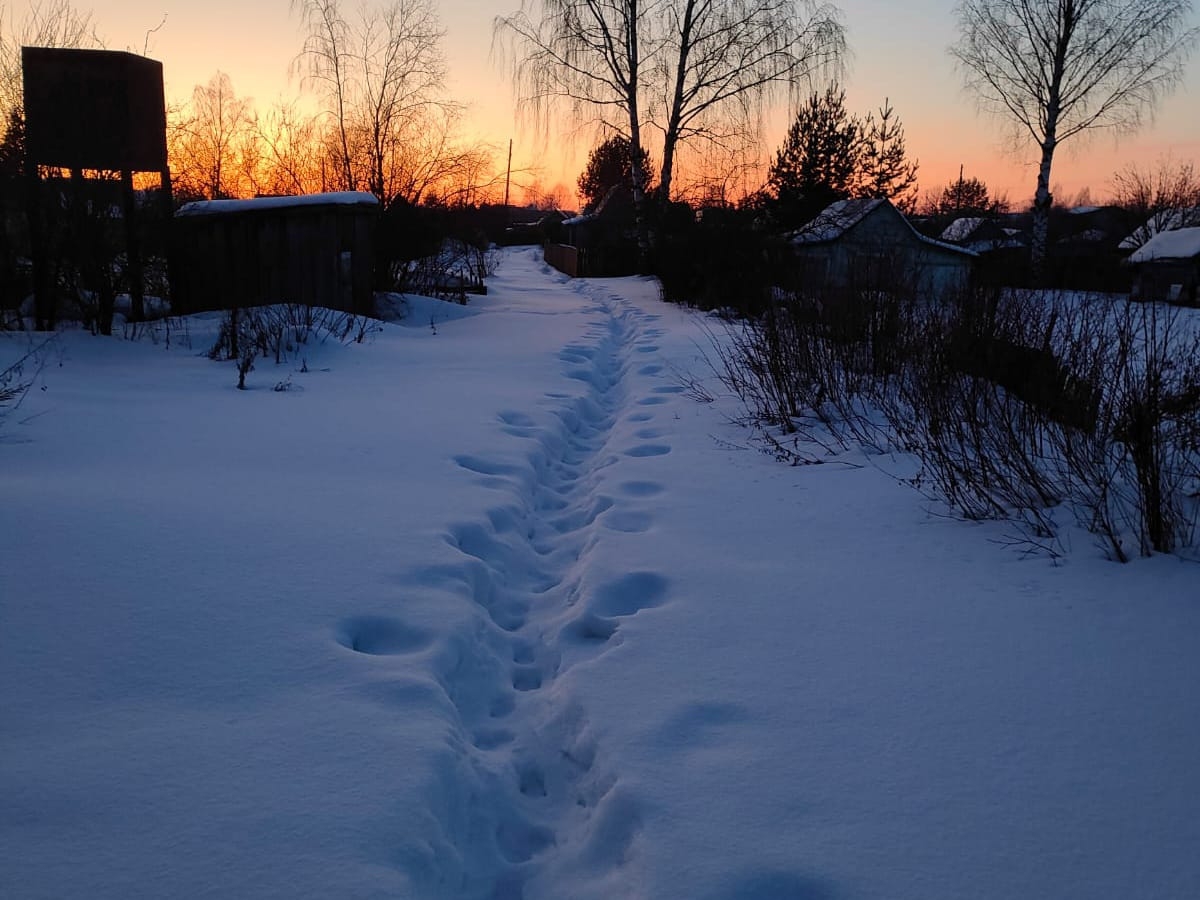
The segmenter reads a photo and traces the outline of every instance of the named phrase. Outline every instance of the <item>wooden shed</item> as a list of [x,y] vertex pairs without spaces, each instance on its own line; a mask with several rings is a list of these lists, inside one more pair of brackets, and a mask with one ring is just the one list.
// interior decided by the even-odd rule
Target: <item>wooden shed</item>
[[299,196],[193,202],[182,206],[175,215],[172,232],[172,309],[176,314],[283,303],[328,307],[356,314],[373,314],[373,249],[379,206],[375,196],[360,191]]

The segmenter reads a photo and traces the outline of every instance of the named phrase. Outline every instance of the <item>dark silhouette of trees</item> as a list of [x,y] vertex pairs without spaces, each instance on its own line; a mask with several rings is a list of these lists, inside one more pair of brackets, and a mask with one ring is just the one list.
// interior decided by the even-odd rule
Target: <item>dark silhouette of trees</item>
[[1050,187],[1051,166],[1058,144],[1080,133],[1095,129],[1135,130],[1152,111],[1158,98],[1175,87],[1181,76],[1183,62],[1195,42],[1200,29],[1183,27],[1191,8],[1190,0],[960,0],[957,10],[959,40],[950,50],[962,67],[968,87],[975,92],[984,108],[1007,120],[1019,135],[1031,137],[1041,153],[1035,192],[1031,264],[1034,281],[1044,280],[1051,196]]
[[25,154],[25,128],[24,117],[20,109],[14,108],[9,112],[4,135],[0,142],[0,178],[15,178],[24,174]]
[[[810,87],[815,76],[839,64],[844,46],[844,32],[832,7],[801,0],[536,0],[514,14],[496,19],[495,36],[507,52],[512,77],[524,109],[531,111],[543,129],[553,113],[566,108],[577,122],[592,124],[625,137],[633,147],[646,147],[642,132],[649,126],[661,131],[664,139],[659,194],[669,199],[679,145],[698,137],[721,141],[747,140],[754,132],[767,100],[779,90]],[[640,160],[633,159],[631,184],[643,262],[649,249],[644,200],[648,179]]]
[[844,91],[831,86],[824,94],[812,94],[797,114],[769,170],[768,190],[773,200],[773,213],[779,225],[795,228],[808,221],[830,203],[851,197],[856,186],[864,137],[863,124],[846,110]]
[[811,94],[796,116],[769,170],[767,205],[780,225],[793,226],[805,223],[833,201],[850,198],[887,198],[902,209],[911,210],[915,204],[917,163],[908,159],[903,126],[890,103],[886,99],[877,119],[870,113],[864,120],[846,110],[844,90],[832,85],[822,94]]

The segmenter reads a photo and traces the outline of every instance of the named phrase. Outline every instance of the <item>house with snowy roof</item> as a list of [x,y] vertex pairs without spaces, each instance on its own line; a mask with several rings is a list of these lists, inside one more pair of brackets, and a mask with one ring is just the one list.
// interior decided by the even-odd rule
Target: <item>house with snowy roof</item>
[[1200,226],[1200,206],[1195,207],[1160,209],[1152,214],[1141,224],[1125,236],[1119,243],[1119,249],[1128,252],[1135,250],[1160,233],[1187,227]]
[[921,292],[939,294],[964,287],[969,282],[978,254],[971,250],[920,234],[887,199],[852,199],[834,202],[808,224],[788,237],[800,271],[801,281],[807,287],[888,287],[904,282]]
[[1134,251],[1127,260],[1127,264],[1135,267],[1132,295],[1135,299],[1181,303],[1195,305],[1200,299],[1200,225],[1159,232]]

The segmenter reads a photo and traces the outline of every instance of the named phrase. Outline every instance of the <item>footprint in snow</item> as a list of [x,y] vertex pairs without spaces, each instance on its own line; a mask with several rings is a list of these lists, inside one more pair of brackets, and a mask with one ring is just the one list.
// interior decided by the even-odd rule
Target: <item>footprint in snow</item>
[[637,446],[625,451],[626,456],[637,458],[645,458],[665,455],[671,453],[671,447],[667,445],[655,444],[646,444]]
[[616,510],[605,515],[601,520],[604,527],[616,532],[634,534],[648,531],[653,521],[652,515],[643,511],[633,510]]
[[343,620],[337,631],[338,642],[352,651],[363,654],[380,656],[409,654],[421,650],[431,642],[428,634],[397,619],[383,616],[367,615],[354,617]]

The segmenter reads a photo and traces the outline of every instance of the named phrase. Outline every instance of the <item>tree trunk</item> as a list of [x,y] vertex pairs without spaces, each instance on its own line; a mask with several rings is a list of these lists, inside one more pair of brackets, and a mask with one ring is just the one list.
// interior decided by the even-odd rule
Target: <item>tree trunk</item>
[[1047,283],[1046,261],[1049,229],[1049,218],[1053,200],[1049,187],[1051,167],[1054,150],[1054,144],[1049,141],[1043,144],[1033,208],[1032,237],[1030,263],[1030,277],[1034,287],[1045,287]]
[[627,11],[628,16],[626,41],[628,69],[628,82],[626,88],[626,97],[630,126],[631,156],[631,174],[638,252],[638,269],[641,274],[647,273],[650,267],[650,244],[646,211],[645,184],[645,167],[641,151],[642,145],[640,138],[640,111],[638,99],[638,89],[640,76],[638,31],[639,21],[638,0],[629,0]]
[[1033,230],[1031,250],[1031,280],[1034,287],[1047,287],[1046,263],[1048,244],[1049,218],[1053,199],[1050,193],[1050,175],[1053,156],[1057,145],[1057,129],[1062,103],[1062,86],[1066,70],[1066,58],[1078,20],[1078,13],[1073,0],[1067,0],[1060,4],[1057,37],[1054,48],[1054,56],[1045,105],[1044,131],[1041,143],[1041,154],[1033,212]]
[[635,99],[630,105],[632,142],[631,161],[631,174],[638,253],[638,274],[648,274],[650,267],[650,240],[646,213],[645,170],[644,162],[640,148],[640,126],[637,120],[637,107]]
[[681,125],[686,69],[690,55],[694,18],[695,0],[688,0],[684,12],[684,18],[680,34],[680,43],[673,97],[667,127],[665,132],[659,191],[664,202],[669,200],[671,183],[673,175],[673,162]]

